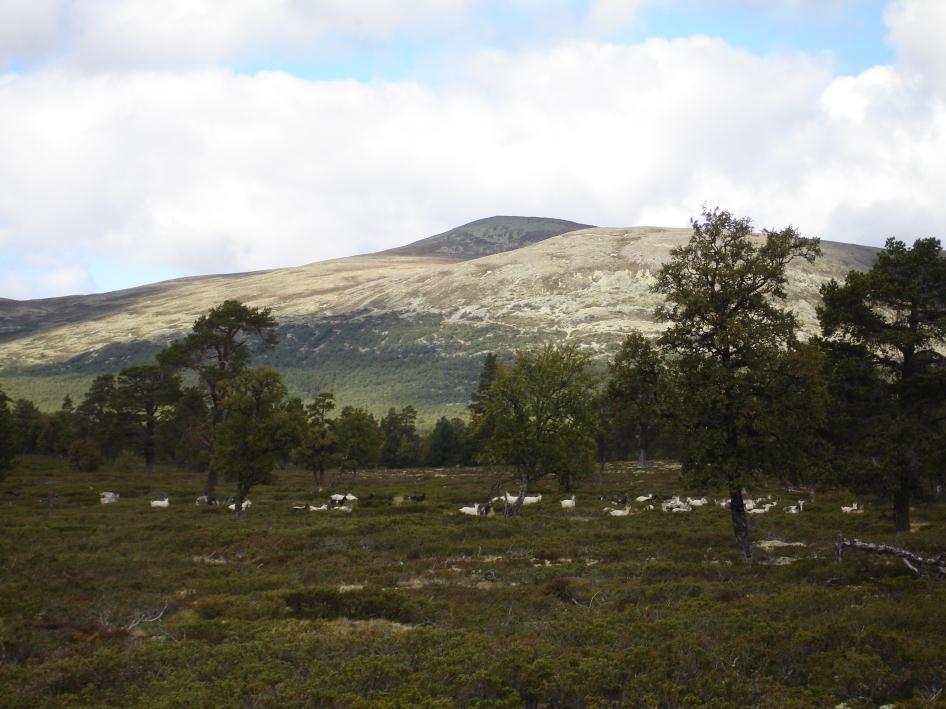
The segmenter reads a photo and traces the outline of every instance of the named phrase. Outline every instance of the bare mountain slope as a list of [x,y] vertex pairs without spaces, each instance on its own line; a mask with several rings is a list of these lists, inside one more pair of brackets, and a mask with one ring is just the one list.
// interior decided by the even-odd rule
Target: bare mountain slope
[[[628,229],[596,228],[568,233],[517,250],[460,262],[442,259],[381,254],[348,258],[265,272],[174,281],[125,292],[85,297],[101,305],[71,322],[55,309],[56,301],[26,301],[16,317],[21,330],[0,345],[0,366],[7,368],[57,362],[120,341],[165,339],[185,331],[197,316],[225,298],[238,298],[254,305],[271,307],[283,323],[362,312],[394,311],[401,315],[435,314],[448,323],[462,322],[474,326],[492,323],[568,334],[619,334],[632,328],[655,331],[651,313],[658,300],[649,290],[655,272],[666,259],[671,248],[687,243],[691,230],[641,227]],[[850,269],[864,269],[872,263],[876,249],[825,242],[824,256],[813,265],[796,265],[791,268],[789,298],[807,331],[814,332],[818,287],[831,277],[840,278]],[[41,323],[30,329],[31,317]]]

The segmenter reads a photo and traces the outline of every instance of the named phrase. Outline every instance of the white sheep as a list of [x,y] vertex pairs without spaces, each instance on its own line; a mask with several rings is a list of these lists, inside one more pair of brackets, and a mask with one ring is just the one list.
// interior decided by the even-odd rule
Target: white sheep
[[460,508],[459,511],[463,514],[474,516],[480,515],[480,504],[475,504],[472,506],[465,506]]
[[542,499],[542,495],[540,494],[533,496],[527,496],[523,497],[523,505],[530,505],[539,503]]
[[840,510],[844,513],[852,514],[850,513],[858,514],[863,512],[863,508],[861,508],[857,502],[853,502],[851,506],[842,506]]
[[109,504],[118,502],[121,496],[117,493],[111,492],[100,492],[100,504]]
[[693,507],[699,507],[707,505],[708,501],[706,497],[696,498],[691,498],[687,497],[687,504]]
[[574,495],[569,499],[564,499],[560,501],[561,507],[567,509],[574,509],[576,505],[576,499]]
[[169,497],[164,497],[166,498],[151,501],[150,506],[153,508],[168,508],[170,503],[169,502]]
[[802,500],[798,500],[796,504],[785,507],[784,511],[789,514],[798,514],[803,511],[803,507],[805,502]]
[[642,495],[635,498],[636,502],[641,503],[648,502],[654,497],[653,493],[646,495]]
[[621,517],[630,515],[630,505],[622,509],[617,509],[605,508],[608,512],[610,516]]
[[[246,511],[250,508],[252,504],[249,499],[245,499],[242,504],[242,511]],[[236,511],[236,502],[228,505],[228,509]]]

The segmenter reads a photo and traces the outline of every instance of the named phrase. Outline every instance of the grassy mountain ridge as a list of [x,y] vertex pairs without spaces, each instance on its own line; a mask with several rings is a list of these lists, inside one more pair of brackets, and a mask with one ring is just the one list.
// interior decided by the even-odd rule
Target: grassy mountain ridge
[[[631,329],[655,334],[660,328],[651,315],[660,298],[649,291],[655,274],[672,249],[688,242],[690,229],[638,228],[590,228],[551,237],[514,250],[464,260],[415,255],[375,254],[259,273],[191,279],[145,287],[133,300],[126,294],[104,294],[101,308],[88,317],[73,318],[56,311],[51,322],[40,315],[38,324],[19,314],[19,329],[0,343],[0,384],[12,392],[29,381],[33,386],[49,376],[68,383],[150,359],[163,344],[186,331],[197,316],[226,298],[237,298],[256,306],[270,306],[281,323],[278,348],[257,358],[283,371],[293,391],[308,398],[324,387],[335,389],[340,401],[368,406],[376,411],[412,403],[425,418],[446,413],[461,413],[476,380],[483,353],[493,350],[503,354],[549,341],[574,342],[602,357],[610,353]],[[813,264],[795,264],[789,268],[788,300],[808,335],[817,331],[815,312],[821,283],[870,266],[878,250],[867,247],[824,242],[824,256]]]

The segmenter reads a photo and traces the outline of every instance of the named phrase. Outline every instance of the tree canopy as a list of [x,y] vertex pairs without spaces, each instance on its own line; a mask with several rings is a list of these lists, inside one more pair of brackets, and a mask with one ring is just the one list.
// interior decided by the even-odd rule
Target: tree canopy
[[795,315],[778,304],[786,298],[786,267],[796,258],[811,262],[821,253],[818,240],[801,238],[793,227],[763,233],[761,238],[753,236],[751,222],[720,209],[703,209],[701,221],[692,220],[693,234],[688,245],[672,250],[670,260],[659,270],[653,290],[665,296],[667,304],[657,309],[657,319],[670,323],[658,342],[674,359],[674,377],[677,400],[670,410],[680,435],[683,471],[695,484],[724,484],[728,488],[735,535],[745,559],[753,556],[742,490],[766,473],[786,477],[810,456],[825,403],[818,352],[797,342]]
[[[946,397],[946,359],[941,352],[946,341],[946,263],[938,239],[918,239],[911,248],[897,239],[889,239],[873,267],[865,272],[850,271],[842,285],[834,280],[822,287],[823,305],[817,310],[833,364],[833,387],[841,414],[833,428],[843,456],[854,462],[862,474],[850,476],[845,481],[893,499],[895,530],[909,531],[911,499],[922,490],[923,479],[942,478],[944,401]],[[850,427],[842,431],[840,423],[848,418]]]
[[473,429],[489,431],[481,457],[484,462],[512,466],[520,485],[519,496],[511,511],[516,514],[531,483],[547,475],[556,474],[563,489],[573,489],[577,478],[591,471],[594,464],[595,442],[595,421],[593,404],[595,381],[588,369],[589,357],[574,346],[547,346],[534,351],[519,351],[511,365],[499,365],[482,413],[474,414]]

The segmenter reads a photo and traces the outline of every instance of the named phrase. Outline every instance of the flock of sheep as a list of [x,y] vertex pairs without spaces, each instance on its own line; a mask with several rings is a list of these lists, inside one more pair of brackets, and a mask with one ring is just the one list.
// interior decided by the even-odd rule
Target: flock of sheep
[[[661,496],[652,494],[637,496],[633,502],[641,504],[642,508],[633,508],[627,497],[609,499],[612,506],[603,507],[603,512],[615,517],[624,517],[646,510],[659,509],[664,512],[683,513],[710,504],[706,497],[683,499],[677,495]],[[292,505],[289,510],[296,512],[339,511],[349,513],[353,511],[353,503],[358,501],[358,497],[347,492],[331,494],[328,502],[321,505],[306,504]],[[493,516],[496,503],[513,504],[520,498],[507,492],[483,504],[477,503],[459,508],[460,513],[472,516]],[[778,505],[778,499],[771,496],[765,496],[756,499],[746,498],[743,503],[748,514],[757,515],[767,513]],[[395,496],[392,502],[397,505],[407,502],[424,502],[425,495]],[[100,504],[118,503],[120,496],[117,492],[100,492]],[[799,514],[804,510],[805,500],[799,500],[794,504],[783,507],[783,511],[788,514]],[[151,508],[168,508],[171,503],[168,495],[150,500]],[[851,506],[841,506],[841,512],[848,514],[861,514],[865,509],[855,501]],[[522,505],[534,505],[541,502],[542,494],[522,497]],[[576,496],[559,500],[562,509],[574,509],[576,505]],[[226,505],[229,510],[236,510],[236,502],[228,499],[216,501],[212,504]],[[715,505],[724,509],[729,509],[730,500],[717,498]],[[196,505],[210,504],[208,497],[203,495],[196,499]],[[253,503],[247,499],[242,502],[243,511],[249,509]]]
[[[677,495],[661,496],[652,494],[637,496],[633,502],[642,504],[641,508],[632,507],[627,497],[610,499],[611,505],[604,507],[602,511],[610,516],[619,517],[629,516],[645,510],[654,510],[659,508],[662,512],[679,513],[689,512],[696,508],[711,504],[706,497],[694,498],[688,496],[685,500]],[[493,505],[498,502],[512,504],[519,498],[506,492],[503,496],[496,497],[484,504],[475,504],[459,508],[460,513],[473,516],[490,516],[494,514]],[[747,513],[754,515],[765,514],[778,505],[778,499],[771,496],[764,496],[757,499],[745,498],[744,503]],[[805,500],[798,500],[795,504],[784,506],[783,511],[788,514],[799,514],[804,510]],[[859,514],[863,512],[863,508],[856,501],[852,505],[840,507],[843,513]],[[572,496],[558,501],[563,509],[574,509],[576,505],[576,496]],[[537,504],[543,498],[541,494],[534,496],[525,496],[522,501],[523,505]],[[715,499],[714,504],[723,509],[730,508],[730,499]]]

